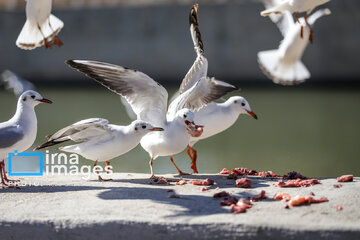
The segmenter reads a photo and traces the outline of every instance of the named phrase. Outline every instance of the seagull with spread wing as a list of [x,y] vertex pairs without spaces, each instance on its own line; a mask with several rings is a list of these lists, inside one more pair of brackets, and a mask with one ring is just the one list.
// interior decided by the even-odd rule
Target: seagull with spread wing
[[[196,162],[197,158],[197,151],[192,146],[198,141],[215,135],[231,127],[236,121],[240,114],[246,114],[251,116],[257,120],[257,116],[251,109],[249,104],[246,99],[240,96],[234,96],[222,103],[212,102],[200,109],[194,112],[194,120],[195,122],[205,126],[200,137],[191,137],[187,149],[187,153],[192,162],[191,167],[194,173],[198,173]],[[206,79],[209,81],[215,81],[223,83],[224,86],[227,83],[207,77],[208,67],[208,62],[204,54],[203,42],[202,41],[198,21],[198,4],[193,5],[189,15],[190,31],[194,45],[194,47],[197,57],[191,68],[188,72],[183,81],[178,92],[181,94],[194,86],[199,79]]]
[[[260,68],[264,73],[266,75],[276,83],[284,85],[292,85],[301,83],[310,77],[310,73],[301,60],[303,54],[308,44],[309,40],[306,38],[301,38],[299,35],[299,25],[305,22],[305,18],[300,18],[299,23],[294,21],[292,14],[288,11],[286,11],[281,15],[270,15],[271,20],[277,25],[284,38],[281,42],[278,48],[274,50],[262,51],[258,53],[258,61]],[[331,13],[329,9],[320,9],[309,16],[308,22],[312,27],[318,18],[327,15]],[[265,7],[270,8],[278,3],[279,0],[263,0]],[[306,27],[304,31],[304,35],[307,36],[311,34],[310,28]]]
[[298,14],[302,12],[306,12],[304,19],[306,25],[310,30],[309,38],[310,42],[313,42],[313,31],[311,27],[311,23],[308,22],[308,18],[310,14],[316,7],[324,4],[330,1],[331,0],[274,0],[275,5],[274,3],[272,6],[261,12],[261,16],[268,16],[272,14],[282,14],[288,11],[292,13],[296,13],[294,15],[296,20],[300,25],[300,35],[302,39],[303,37],[303,23],[300,22],[298,18]]
[[6,175],[5,166],[4,160],[7,158],[9,153],[13,153],[16,149],[19,153],[24,151],[31,147],[34,142],[36,138],[37,132],[37,119],[36,114],[34,109],[38,104],[42,103],[46,103],[50,104],[52,103],[49,99],[44,98],[38,93],[34,91],[30,90],[21,94],[18,100],[17,104],[17,108],[15,113],[13,117],[9,120],[5,122],[0,123],[0,169],[1,183],[0,187],[9,187],[8,183],[14,181],[8,179]]
[[26,0],[26,17],[27,19],[17,39],[16,44],[18,47],[26,50],[30,50],[34,49],[43,45],[47,48],[52,47],[50,42],[53,38],[53,44],[59,46],[63,45],[62,41],[57,37],[57,35],[63,27],[64,23],[58,18],[51,14],[52,0]]
[[173,155],[180,153],[185,149],[189,142],[191,136],[198,136],[202,134],[203,126],[194,125],[193,116],[193,110],[199,109],[214,100],[235,89],[232,85],[217,81],[213,79],[203,78],[199,79],[193,86],[180,94],[171,104],[167,112],[168,94],[164,87],[142,72],[107,63],[83,60],[67,60],[67,64],[97,81],[110,90],[125,98],[132,108],[138,119],[160,127],[164,129],[164,131],[151,132],[143,137],[140,142],[141,146],[149,153],[150,157],[149,166],[150,164],[151,178],[155,177],[153,170],[153,160],[161,156],[170,156],[170,160],[177,170],[179,174],[184,174],[176,165],[173,159]]

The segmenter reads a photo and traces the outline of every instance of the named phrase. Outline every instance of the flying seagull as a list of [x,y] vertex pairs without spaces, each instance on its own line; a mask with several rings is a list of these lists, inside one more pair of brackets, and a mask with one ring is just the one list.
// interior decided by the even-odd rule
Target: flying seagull
[[18,47],[26,50],[30,50],[34,49],[43,45],[47,48],[52,47],[50,42],[53,38],[53,44],[59,46],[63,45],[62,41],[57,37],[57,35],[63,27],[64,25],[62,21],[53,15],[51,13],[52,4],[52,0],[27,0],[26,7],[26,17],[27,19],[17,39],[16,44]]

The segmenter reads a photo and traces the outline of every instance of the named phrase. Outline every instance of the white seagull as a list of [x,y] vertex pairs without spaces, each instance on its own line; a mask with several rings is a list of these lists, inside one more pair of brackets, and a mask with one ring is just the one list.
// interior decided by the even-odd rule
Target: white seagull
[[[306,25],[309,27],[310,31],[309,38],[310,42],[313,42],[313,31],[310,25],[307,20],[309,15],[316,7],[324,4],[330,1],[331,0],[274,0],[274,5],[268,9],[265,10],[261,12],[261,16],[268,16],[273,13],[276,14],[282,14],[287,11],[292,12],[290,13],[295,13],[295,17],[296,21],[300,23],[299,19],[298,18],[298,13],[305,12],[306,12],[306,14],[304,18]],[[303,25],[301,25],[301,27],[300,36],[303,37]]]
[[38,93],[34,91],[30,90],[25,92],[19,97],[17,105],[16,113],[11,119],[6,122],[0,123],[0,161],[1,187],[6,187],[8,186],[7,182],[13,182],[7,178],[5,169],[5,165],[4,161],[8,156],[8,154],[14,152],[16,149],[19,153],[26,150],[32,146],[36,138],[37,132],[37,121],[36,114],[34,109],[38,104],[43,103],[53,103],[49,100],[44,98]]
[[[270,16],[271,20],[277,25],[284,38],[281,42],[278,48],[274,50],[262,51],[258,53],[258,61],[260,68],[264,73],[266,75],[276,83],[284,85],[292,85],[301,83],[310,77],[310,73],[301,60],[303,54],[309,42],[307,38],[301,38],[299,35],[299,25],[305,22],[305,18],[299,18],[300,23],[295,22],[290,12],[286,11],[283,15],[274,15]],[[321,9],[312,14],[308,19],[308,22],[312,27],[316,20],[325,15],[329,15],[331,13],[329,9]],[[267,1],[263,0],[266,7],[267,6],[272,6],[276,0],[271,0]],[[304,33],[305,36],[310,35],[310,28],[306,27]]]
[[[196,164],[197,156],[197,151],[191,147],[200,140],[210,137],[224,131],[234,124],[240,114],[246,114],[251,116],[257,120],[257,116],[251,109],[246,99],[240,96],[235,96],[230,98],[225,103],[219,103],[213,102],[194,112],[194,120],[195,122],[205,126],[202,135],[198,137],[191,137],[187,148],[187,152],[192,162],[191,167],[194,173],[198,173]],[[198,4],[194,4],[189,15],[190,31],[194,45],[195,52],[197,53],[197,57],[193,65],[185,77],[180,87],[179,92],[180,94],[186,91],[194,85],[198,79],[204,78],[209,79],[207,76],[208,61],[204,55],[203,43],[202,41],[198,23]]]
[[18,47],[26,50],[30,50],[34,49],[43,45],[47,48],[52,47],[50,42],[53,38],[53,44],[59,46],[63,45],[62,41],[57,37],[57,35],[63,27],[64,25],[62,21],[53,15],[51,13],[52,4],[52,0],[27,0],[26,7],[26,17],[27,19],[17,39],[16,44]]
[[152,132],[144,136],[140,142],[141,146],[149,153],[150,157],[149,163],[151,172],[151,178],[155,177],[153,170],[153,160],[160,156],[170,156],[170,160],[176,168],[179,174],[184,174],[175,164],[172,156],[184,150],[188,144],[190,139],[190,134],[198,137],[201,133],[204,127],[195,125],[193,121],[193,113],[190,109],[196,110],[236,88],[232,85],[205,78],[199,79],[194,86],[181,94],[173,101],[167,112],[167,108],[168,94],[164,87],[144,73],[119,66],[101,62],[81,60],[69,60],[65,62],[72,67],[92,78],[114,92],[125,98],[131,106],[136,115],[138,120],[142,120],[163,128],[165,131]]
[[[98,162],[106,162],[106,166],[110,166],[110,160],[128,152],[137,146],[144,135],[153,131],[163,131],[163,129],[152,125],[146,122],[138,120],[133,121],[129,126],[122,126],[109,124],[108,120],[99,118],[92,118],[77,122],[58,131],[52,135],[47,136],[48,140],[35,149],[38,150],[69,141],[79,142],[78,144],[60,147],[59,150],[67,152],[79,154],[85,158],[94,161],[94,168]],[[112,179],[103,179],[97,171],[98,179],[100,181],[106,181]]]

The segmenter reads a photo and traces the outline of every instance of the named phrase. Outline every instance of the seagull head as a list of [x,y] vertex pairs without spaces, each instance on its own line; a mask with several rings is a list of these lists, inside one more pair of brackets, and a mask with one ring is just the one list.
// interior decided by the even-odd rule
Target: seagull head
[[184,125],[189,134],[193,137],[198,137],[202,134],[204,126],[196,125],[193,120],[194,118],[194,113],[190,110],[186,108],[183,109],[177,112],[176,117],[180,124]]
[[139,134],[143,134],[143,135],[150,132],[157,131],[164,131],[164,129],[160,127],[155,127],[151,124],[147,122],[139,120],[135,120],[131,125],[131,127],[135,133]]
[[245,98],[240,96],[233,96],[227,100],[231,106],[233,108],[241,114],[246,114],[254,118],[254,119],[258,119],[257,115],[252,111],[249,104]]
[[19,98],[19,102],[20,102],[23,104],[34,108],[36,106],[41,103],[45,103],[50,104],[53,102],[43,97],[38,93],[36,91],[30,90],[21,94]]

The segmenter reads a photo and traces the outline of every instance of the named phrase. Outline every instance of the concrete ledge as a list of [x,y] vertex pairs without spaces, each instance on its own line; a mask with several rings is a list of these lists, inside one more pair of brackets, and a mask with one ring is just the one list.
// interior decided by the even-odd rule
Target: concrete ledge
[[[94,180],[84,180],[79,177],[60,176],[50,177],[26,177],[21,180],[38,184],[41,186],[26,186],[19,189],[0,189],[0,239],[130,239],[258,239],[262,238],[273,239],[360,239],[360,189],[359,178],[355,178],[354,182],[344,183],[342,188],[334,188],[337,179],[323,179],[321,184],[306,188],[280,189],[272,185],[278,180],[250,177],[254,185],[249,189],[234,188],[234,180],[229,180],[220,175],[200,175],[184,177],[188,179],[200,179],[211,178],[215,180],[215,185],[211,186],[209,191],[202,192],[201,187],[188,184],[180,186],[172,185],[150,185],[147,174],[129,174],[124,173],[113,176],[114,181],[101,183]],[[245,213],[236,215],[229,213],[229,207],[220,207],[220,200],[212,198],[213,193],[225,190],[238,197],[248,197],[265,190],[269,197],[280,192],[287,192],[291,195],[315,193],[315,198],[327,197],[329,202],[285,210],[283,202],[268,200],[257,202]],[[170,189],[182,198],[169,198]],[[336,210],[336,204],[343,207],[342,211]],[[166,175],[167,178],[179,178],[172,175]]]

